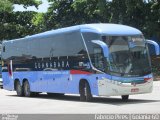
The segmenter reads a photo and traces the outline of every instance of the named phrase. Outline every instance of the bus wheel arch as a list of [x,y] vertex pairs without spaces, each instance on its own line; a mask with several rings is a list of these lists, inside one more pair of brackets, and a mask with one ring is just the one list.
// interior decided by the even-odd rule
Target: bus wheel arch
[[15,79],[14,84],[14,89],[16,92],[18,96],[24,96],[23,88],[23,84],[22,86],[19,79]]
[[81,79],[79,83],[79,91],[80,97],[80,101],[87,101],[88,102],[92,100],[92,95],[90,86],[89,82],[85,79]]

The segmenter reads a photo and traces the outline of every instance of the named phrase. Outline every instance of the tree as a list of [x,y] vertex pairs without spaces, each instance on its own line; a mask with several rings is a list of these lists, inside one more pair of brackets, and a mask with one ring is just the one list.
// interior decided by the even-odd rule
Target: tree
[[79,18],[83,18],[83,23],[94,23],[99,22],[97,23],[103,22],[107,22],[110,20],[108,19],[110,15],[109,12],[109,10],[107,6],[109,2],[108,2],[105,0],[75,0],[73,4],[72,5],[76,14],[80,13],[80,14]]
[[34,32],[32,33],[38,33],[46,31],[47,29],[45,25],[46,22],[44,18],[45,16],[45,14],[43,13],[38,13],[34,14],[34,15],[31,21],[34,27]]
[[6,12],[4,11],[11,12],[13,9],[13,3],[9,2],[11,1],[5,0],[1,0],[0,3],[0,12]]
[[89,23],[104,22],[108,22],[109,20],[109,15],[110,15],[108,7],[105,6],[107,6],[109,2],[105,0],[67,0],[69,1],[63,0],[60,1],[56,0],[49,0],[50,3],[51,1],[50,7],[47,13],[44,18],[45,18],[47,29],[50,29],[71,26],[81,24]]
[[28,0],[30,1],[20,0],[4,0],[5,1],[0,1],[0,33],[0,40],[13,39],[23,37],[27,35],[29,35],[37,33],[36,28],[36,27],[32,22],[33,17],[38,13],[30,11],[20,12],[14,12],[13,9],[13,4],[23,4],[25,6],[34,5],[36,6],[40,4],[41,3],[34,0]]
[[109,22],[116,23],[124,24],[127,20],[126,21],[127,17],[126,13],[127,11],[126,0],[112,0],[111,4],[110,2],[110,7],[111,11],[110,9],[111,14]]
[[153,36],[157,38],[159,41],[160,43],[160,1],[156,0],[150,0],[148,4],[148,11],[147,9],[148,15],[145,26],[146,29],[145,30],[147,36],[149,37],[153,37]]
[[42,2],[43,1],[37,0],[9,0],[11,3],[16,4],[22,5],[22,3],[24,7],[27,8],[29,6],[35,6],[37,9],[38,7]]
[[47,0],[51,3],[47,13],[38,13],[29,11],[25,12],[13,12],[13,4],[23,4],[25,7],[35,5],[37,8],[40,3],[42,3],[37,0],[4,0],[0,2],[0,18],[1,16],[0,23],[0,32],[3,33],[0,37],[0,39],[11,39],[33,34],[53,29],[70,26],[89,23],[102,23],[100,22],[106,23],[110,22],[115,23],[124,24],[135,27],[141,30],[147,37],[156,36],[159,40],[160,38],[160,1],[158,0],[115,0],[110,1],[108,0]]
[[71,6],[73,2],[72,0],[69,1],[65,0],[57,1],[59,0],[49,0],[49,2],[51,2],[50,6],[47,13],[45,14],[44,18],[46,22],[45,25],[47,27],[44,27],[48,30],[57,28],[64,27],[68,26],[72,24],[72,25],[74,24],[73,20],[74,12],[73,8]]

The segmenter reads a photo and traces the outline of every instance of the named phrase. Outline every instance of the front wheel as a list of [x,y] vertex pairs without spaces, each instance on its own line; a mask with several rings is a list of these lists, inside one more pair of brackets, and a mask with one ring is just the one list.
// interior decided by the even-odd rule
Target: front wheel
[[123,95],[121,96],[123,101],[127,101],[129,99],[129,95]]
[[28,81],[25,81],[24,84],[24,96],[26,97],[30,97],[32,93],[30,90],[30,86]]
[[80,84],[80,89],[79,87],[80,91],[79,89],[80,95],[80,101],[87,101],[88,102],[92,100],[92,96],[90,87],[88,82],[85,81]]

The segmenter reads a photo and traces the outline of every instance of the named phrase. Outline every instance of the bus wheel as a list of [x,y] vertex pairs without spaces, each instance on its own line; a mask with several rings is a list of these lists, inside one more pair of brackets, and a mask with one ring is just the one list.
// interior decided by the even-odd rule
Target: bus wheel
[[123,101],[127,101],[129,99],[129,95],[123,95],[121,96]]
[[24,96],[26,97],[30,97],[32,93],[31,94],[29,82],[27,81],[25,81],[24,84]]
[[15,89],[18,96],[23,96],[23,87],[21,86],[19,81],[17,81],[16,84]]
[[92,100],[92,96],[89,84],[87,83],[89,82],[84,81],[80,83],[80,91],[79,89],[80,93],[80,101],[87,101],[88,102]]

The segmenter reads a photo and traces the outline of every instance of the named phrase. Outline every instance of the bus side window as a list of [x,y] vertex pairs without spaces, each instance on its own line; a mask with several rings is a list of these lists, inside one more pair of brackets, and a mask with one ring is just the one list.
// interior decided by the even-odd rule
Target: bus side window
[[89,65],[88,67],[89,61],[88,56],[86,51],[82,49],[77,55],[75,63],[77,63],[77,68],[82,69],[86,69],[86,70],[90,68]]

